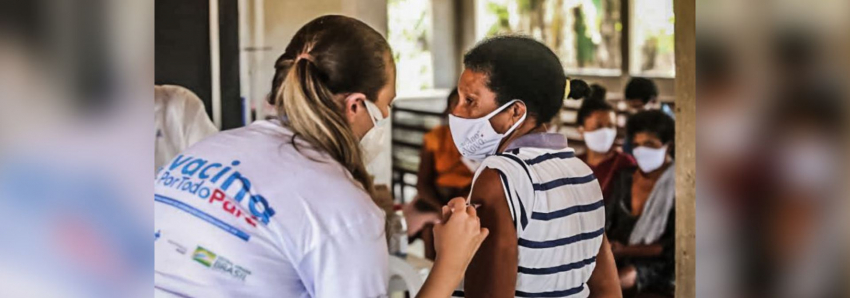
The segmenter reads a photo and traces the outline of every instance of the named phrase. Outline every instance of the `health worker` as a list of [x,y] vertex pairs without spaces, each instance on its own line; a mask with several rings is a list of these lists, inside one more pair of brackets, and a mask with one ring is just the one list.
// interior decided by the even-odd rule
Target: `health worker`
[[[387,131],[390,105],[395,96],[395,67],[388,43],[378,32],[358,20],[341,16],[322,16],[304,25],[295,35],[276,63],[271,95],[281,118],[269,121],[259,121],[245,127],[216,134],[192,146],[164,165],[155,182],[155,294],[159,297],[386,297],[388,286],[388,255],[385,231],[386,213],[381,208],[392,203],[374,201],[372,194],[372,180],[364,165],[384,147],[379,142]],[[447,297],[459,283],[467,264],[488,232],[480,228],[475,210],[458,199],[443,209],[443,221],[435,227],[438,259],[418,297]],[[441,249],[448,242],[452,249]]]

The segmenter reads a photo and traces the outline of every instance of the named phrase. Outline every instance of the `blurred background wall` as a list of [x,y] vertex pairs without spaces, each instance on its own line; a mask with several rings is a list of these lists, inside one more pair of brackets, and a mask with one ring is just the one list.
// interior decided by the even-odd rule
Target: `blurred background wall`
[[186,1],[170,1],[156,0],[155,8],[155,83],[178,85],[188,88],[201,98],[209,115],[220,128],[227,129],[242,126],[244,122],[242,114],[243,97],[240,88],[240,46],[238,0]]
[[[263,108],[270,86],[274,60],[282,53],[290,38],[301,25],[318,16],[326,14],[342,14],[358,18],[388,37],[394,49],[399,73],[399,99],[443,96],[454,85],[461,68],[462,54],[483,38],[500,34],[521,34],[533,36],[550,46],[560,57],[569,76],[601,84],[609,90],[609,99],[621,99],[624,85],[633,75],[651,78],[659,87],[661,102],[673,102],[674,70],[673,0],[318,0],[306,1],[216,0],[172,1],[156,0],[156,26],[170,30],[156,30],[157,46],[156,74],[157,83],[182,83],[197,93],[205,102],[211,118],[224,120],[223,128],[233,128],[251,120],[263,118],[269,111]],[[213,47],[218,49],[217,65],[210,64]],[[218,12],[215,19],[210,18],[211,7]],[[247,103],[243,108],[242,97]]]

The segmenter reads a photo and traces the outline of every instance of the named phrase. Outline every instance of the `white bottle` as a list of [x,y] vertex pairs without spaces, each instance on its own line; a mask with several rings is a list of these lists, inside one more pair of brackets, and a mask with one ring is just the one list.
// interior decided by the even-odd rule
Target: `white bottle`
[[404,258],[407,254],[408,241],[406,220],[400,210],[396,210],[389,222],[391,235],[389,243],[389,253]]

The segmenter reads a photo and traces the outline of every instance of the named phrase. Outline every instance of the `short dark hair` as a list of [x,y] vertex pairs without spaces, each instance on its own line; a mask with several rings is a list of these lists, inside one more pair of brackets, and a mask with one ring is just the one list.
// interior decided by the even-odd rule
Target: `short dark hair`
[[459,96],[458,89],[456,86],[455,88],[453,88],[449,94],[446,99],[446,108],[444,112],[446,115],[450,113],[451,113],[452,103],[454,101],[456,105],[459,100]]
[[[465,54],[463,60],[465,68],[472,71],[485,73],[488,79],[487,87],[496,94],[496,101],[501,105],[513,99],[520,99],[525,103],[529,114],[536,117],[538,123],[547,123],[559,112],[563,103],[567,77],[557,56],[545,45],[531,38],[519,36],[500,36],[484,40]],[[586,83],[575,79],[575,83],[571,82],[570,98],[580,98],[586,96],[589,90]],[[577,91],[571,91],[574,85]]]
[[646,78],[634,77],[628,82],[624,92],[626,100],[633,99],[639,99],[645,104],[649,102],[654,97],[658,96],[658,91],[656,85],[650,80]]
[[655,135],[665,144],[674,140],[675,134],[675,123],[674,119],[664,112],[659,110],[651,110],[647,111],[643,111],[629,117],[626,127],[628,139],[633,139],[637,133],[651,133]]
[[584,125],[584,120],[588,118],[593,113],[599,111],[614,111],[613,106],[605,100],[606,96],[606,89],[600,85],[594,84],[590,86],[591,91],[590,95],[583,101],[577,113],[577,120],[576,124],[580,126]]
[[606,100],[607,93],[607,89],[602,86],[598,84],[593,84],[589,86],[590,90],[590,95],[586,98],[590,99],[597,100]]

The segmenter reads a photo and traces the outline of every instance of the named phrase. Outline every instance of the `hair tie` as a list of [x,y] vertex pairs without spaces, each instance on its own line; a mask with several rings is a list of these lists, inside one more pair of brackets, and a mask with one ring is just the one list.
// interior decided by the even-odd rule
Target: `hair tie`
[[305,52],[300,54],[296,57],[295,62],[297,63],[299,60],[304,59],[312,63],[313,62],[314,62],[313,58],[309,53]]

